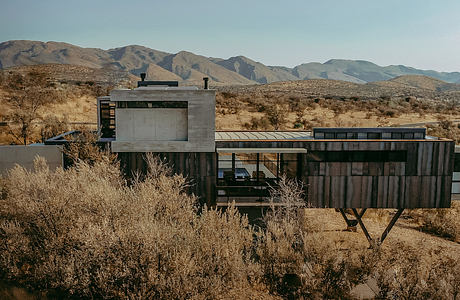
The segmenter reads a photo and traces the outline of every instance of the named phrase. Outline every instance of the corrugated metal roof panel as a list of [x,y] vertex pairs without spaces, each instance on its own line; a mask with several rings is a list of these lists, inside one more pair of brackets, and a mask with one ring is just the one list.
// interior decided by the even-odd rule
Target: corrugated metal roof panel
[[305,131],[218,131],[215,135],[216,141],[223,140],[281,140],[304,139],[312,139],[311,132]]

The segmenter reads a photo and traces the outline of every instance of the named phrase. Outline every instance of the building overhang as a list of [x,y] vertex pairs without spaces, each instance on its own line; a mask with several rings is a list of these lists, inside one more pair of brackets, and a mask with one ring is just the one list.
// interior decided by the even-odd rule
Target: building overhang
[[307,153],[307,149],[303,148],[218,148],[216,149],[217,153]]

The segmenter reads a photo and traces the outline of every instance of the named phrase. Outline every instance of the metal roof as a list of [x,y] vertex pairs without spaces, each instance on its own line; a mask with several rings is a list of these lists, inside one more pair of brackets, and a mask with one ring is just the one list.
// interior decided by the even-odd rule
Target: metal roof
[[236,140],[293,140],[293,139],[297,140],[312,139],[311,132],[309,131],[215,131],[215,141]]

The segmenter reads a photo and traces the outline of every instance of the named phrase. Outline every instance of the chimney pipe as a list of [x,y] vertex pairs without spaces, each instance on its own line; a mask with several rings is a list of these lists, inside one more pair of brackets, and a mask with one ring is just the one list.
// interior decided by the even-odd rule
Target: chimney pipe
[[209,79],[208,77],[204,77],[203,79],[204,81],[204,89],[206,89],[207,91],[208,87],[208,83]]
[[141,81],[145,81],[146,75],[146,73],[140,73]]

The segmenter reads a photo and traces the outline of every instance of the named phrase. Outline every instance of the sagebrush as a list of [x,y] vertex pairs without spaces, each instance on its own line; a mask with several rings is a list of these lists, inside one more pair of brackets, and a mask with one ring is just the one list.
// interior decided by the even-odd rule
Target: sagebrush
[[147,174],[140,174],[128,182],[121,175],[119,165],[110,158],[102,155],[100,159],[87,162],[77,159],[72,168],[50,170],[43,159],[37,159],[32,172],[17,166],[1,181],[0,220],[0,279],[13,281],[40,290],[54,290],[66,297],[124,299],[241,299],[255,298],[352,299],[354,286],[372,279],[376,280],[382,297],[401,299],[414,295],[436,299],[454,299],[459,295],[460,264],[452,258],[434,253],[429,259],[420,257],[418,250],[401,244],[390,251],[379,248],[340,249],[334,241],[326,238],[323,233],[321,220],[309,217],[305,214],[304,189],[300,183],[284,178],[272,193],[271,204],[260,226],[253,226],[232,205],[225,211],[207,208],[198,210],[196,198],[185,193],[186,181],[182,176],[175,174],[157,158],[151,155],[146,156]]

